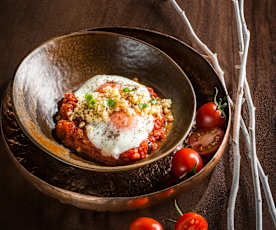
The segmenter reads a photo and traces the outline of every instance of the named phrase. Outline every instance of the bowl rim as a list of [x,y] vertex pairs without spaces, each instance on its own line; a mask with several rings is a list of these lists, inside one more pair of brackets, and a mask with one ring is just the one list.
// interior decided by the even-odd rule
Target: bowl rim
[[[188,183],[202,175],[205,171],[210,169],[210,166],[214,168],[220,159],[225,149],[228,142],[231,129],[232,113],[231,104],[228,97],[227,97],[228,121],[226,125],[225,134],[222,142],[216,152],[208,162],[209,163],[205,164],[201,170],[189,178],[172,185],[160,190],[140,195],[134,196],[124,197],[120,196],[114,197],[103,197],[104,200],[122,199],[128,198],[129,199],[137,199],[147,197],[152,197],[156,195],[171,189],[178,188],[187,183]],[[145,31],[150,33],[159,35],[170,39],[188,48],[204,61],[209,67],[216,77],[218,81],[221,85],[223,89],[223,93],[227,94],[224,87],[222,82],[214,68],[207,58],[206,58],[198,51],[183,41],[171,35],[166,34],[161,32],[150,29],[136,27],[120,26],[105,26],[107,27],[102,27],[88,28],[84,29],[87,31],[105,31],[109,29],[123,29],[135,31]],[[81,195],[88,197],[83,197],[88,199],[90,195],[82,194]],[[98,198],[102,198],[98,196],[93,196]],[[68,192],[68,190],[62,190]],[[79,195],[80,193],[75,193]],[[117,32],[112,32],[115,33]],[[58,188],[61,189],[63,188]],[[76,192],[71,192],[74,193]]]
[[[187,136],[192,128],[196,113],[196,97],[195,92],[190,80],[186,74],[180,66],[168,55],[163,51],[156,47],[142,40],[133,37],[112,32],[100,31],[95,31],[81,30],[83,31],[74,32],[67,34],[62,35],[51,38],[45,41],[30,51],[23,57],[17,66],[12,79],[12,84],[10,88],[11,100],[15,115],[16,120],[22,130],[27,137],[40,149],[56,159],[68,165],[82,169],[87,170],[98,172],[116,172],[132,170],[148,165],[165,157],[173,152],[183,141]],[[113,36],[118,37],[123,37],[143,44],[157,51],[169,61],[182,75],[188,84],[191,90],[193,99],[193,107],[192,116],[190,122],[186,131],[179,140],[179,141],[166,151],[162,153],[158,156],[151,159],[147,158],[127,165],[111,166],[102,165],[98,164],[94,165],[89,162],[93,162],[82,158],[81,165],[69,161],[57,155],[52,151],[51,151],[39,142],[31,133],[28,128],[25,127],[20,115],[15,104],[15,93],[14,84],[18,71],[22,64],[38,52],[43,47],[50,42],[57,41],[72,37],[79,36],[87,35],[89,34],[100,34]],[[56,145],[62,146],[56,141],[51,140],[40,133],[41,138],[45,138]],[[62,145],[63,148],[68,149],[69,152],[65,154],[69,154],[72,151]],[[79,160],[76,162],[80,162]]]
[[[147,197],[151,197],[156,194],[159,194],[170,189],[175,188],[174,191],[179,193],[185,184],[193,178],[197,178],[199,174],[206,170],[208,164],[208,169],[218,162],[221,157],[225,147],[224,148],[220,147],[215,154],[211,160],[204,167],[201,171],[190,178],[168,187],[162,190],[152,192],[136,196],[122,197],[118,196],[112,197],[103,197],[92,195],[87,195],[71,191],[66,190],[62,188],[55,186],[45,181],[37,176],[32,174],[23,166],[17,161],[7,142],[5,138],[3,138],[4,144],[8,151],[8,155],[15,164],[16,168],[22,173],[24,178],[31,184],[43,193],[61,201],[63,203],[67,203],[76,207],[80,208],[84,208],[80,206],[79,202],[83,200],[92,206],[93,203],[93,208],[89,207],[88,209],[86,205],[85,209],[104,211],[108,210],[113,211],[113,210],[103,208],[99,209],[97,207],[104,206],[106,202],[110,202],[117,201],[125,200],[125,198],[132,199]],[[90,29],[120,28],[141,31],[145,31],[150,33],[157,34],[175,41],[189,48],[197,54],[212,70],[218,82],[222,85],[221,81],[207,59],[206,59],[198,52],[184,42],[174,37],[157,31],[134,27],[99,27],[95,28],[87,28]],[[231,116],[232,112],[231,108],[228,103],[229,118],[228,116],[228,122],[227,122],[225,135],[223,140],[223,144],[226,145],[228,140],[231,127]],[[2,136],[5,137],[3,130],[2,121],[2,111],[0,114],[0,125]],[[3,108],[3,100],[0,107]],[[78,203],[73,202],[77,199]],[[70,200],[67,200],[69,196]],[[217,156],[216,160],[214,158]]]

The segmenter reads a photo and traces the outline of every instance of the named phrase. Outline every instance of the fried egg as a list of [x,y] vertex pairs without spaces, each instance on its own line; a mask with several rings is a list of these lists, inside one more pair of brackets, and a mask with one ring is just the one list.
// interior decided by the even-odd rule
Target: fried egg
[[[142,141],[146,140],[154,127],[154,117],[150,114],[143,114],[143,115],[133,112],[132,115],[127,115],[121,111],[117,111],[110,115],[109,120],[95,119],[93,120],[86,125],[86,129],[87,137],[96,148],[100,149],[103,155],[107,156],[111,156],[117,159],[119,158],[121,153],[133,148],[139,147]],[[98,75],[93,77],[86,82],[75,92],[75,96],[80,100],[84,100],[86,94],[96,92],[103,84],[111,82],[119,83],[123,87],[135,88],[135,92],[132,94],[143,95],[143,100],[147,101],[151,100],[151,96],[146,86],[143,85],[124,77],[112,75]],[[129,109],[135,111],[129,104]]]

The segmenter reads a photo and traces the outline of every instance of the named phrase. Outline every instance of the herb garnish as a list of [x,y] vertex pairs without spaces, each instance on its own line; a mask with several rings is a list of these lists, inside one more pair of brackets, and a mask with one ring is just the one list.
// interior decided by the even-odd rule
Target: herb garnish
[[144,110],[148,105],[143,103],[139,103],[138,106],[141,110]]
[[107,104],[109,107],[113,107],[117,104],[112,98],[108,98],[107,100]]
[[96,99],[93,98],[92,94],[87,93],[85,96],[85,99],[87,103],[89,108],[93,108],[93,106],[96,102]]
[[130,89],[126,87],[127,88],[123,88],[123,91],[126,92],[130,92],[135,91],[135,88],[131,89]]
[[154,98],[149,101],[151,104],[160,104],[158,103],[156,98]]

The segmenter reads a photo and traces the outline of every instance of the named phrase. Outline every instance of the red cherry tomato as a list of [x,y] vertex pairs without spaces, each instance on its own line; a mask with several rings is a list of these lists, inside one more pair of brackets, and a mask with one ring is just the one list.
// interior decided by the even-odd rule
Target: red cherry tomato
[[161,227],[160,223],[155,220],[151,218],[146,217],[142,217],[137,219],[133,222],[132,223],[130,227],[130,230],[163,230],[162,225]]
[[157,95],[152,88],[148,87],[147,88],[152,98],[157,97]]
[[221,127],[223,126],[225,122],[225,118],[222,112],[218,107],[216,103],[212,102],[208,102],[200,107],[197,112],[196,117],[196,123],[199,128],[206,128]]
[[179,218],[175,226],[175,230],[207,230],[208,228],[208,224],[204,217],[198,214],[193,212],[188,212],[190,213],[186,213]]
[[194,172],[197,172],[201,170],[203,166],[203,162],[201,156],[194,150],[190,148],[183,148],[178,151],[175,154],[172,160],[172,170],[175,176],[180,177],[189,172],[191,172],[191,171],[194,167],[196,165]]
[[196,151],[200,154],[203,155],[208,155],[213,153],[216,152],[219,147],[220,146],[224,136],[224,131],[220,128],[213,128],[209,129],[199,129],[192,133],[188,140],[189,145]]
[[102,90],[107,87],[115,88],[119,88],[122,86],[118,83],[114,82],[107,82],[105,83],[98,88],[97,91],[101,93],[105,92]]

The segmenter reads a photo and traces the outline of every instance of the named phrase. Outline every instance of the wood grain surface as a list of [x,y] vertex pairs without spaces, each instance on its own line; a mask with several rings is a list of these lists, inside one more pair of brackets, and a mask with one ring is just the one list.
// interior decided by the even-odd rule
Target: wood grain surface
[[[189,36],[179,17],[167,1],[155,0],[45,0],[38,1],[31,0],[2,0],[0,4],[0,48],[1,52],[0,61],[0,88],[2,93],[5,87],[12,77],[17,66],[25,55],[41,43],[55,36],[92,27],[117,26],[128,26],[146,28],[166,33],[193,45],[189,40]],[[0,229],[26,229],[30,230],[45,229],[96,229],[127,230],[131,221],[140,216],[150,216],[161,222],[165,229],[174,229],[174,225],[166,220],[169,218],[177,218],[172,200],[146,210],[120,213],[100,213],[82,210],[60,203],[43,195],[28,184],[18,173],[10,160],[2,142],[0,143]],[[247,74],[253,96],[254,102],[257,108],[256,114],[257,152],[264,170],[268,174],[271,188],[276,198],[276,148],[275,141],[276,133],[275,88],[276,74],[276,0],[254,1],[245,0],[246,4],[246,17],[252,40],[249,52]],[[237,75],[233,68],[239,61],[235,19],[231,0],[178,0],[179,5],[186,9],[186,13],[201,39],[217,54],[224,70],[228,88],[232,96],[237,85]],[[177,198],[184,211],[198,211],[208,219],[210,229],[226,229],[226,211],[231,181],[232,156],[230,151],[225,154],[209,179],[201,185],[206,187],[206,193],[198,194],[196,189]],[[254,198],[248,159],[245,152],[242,152],[241,180],[236,210],[236,229],[255,229],[255,221]],[[267,230],[274,229],[264,198],[263,211],[263,228]]]

